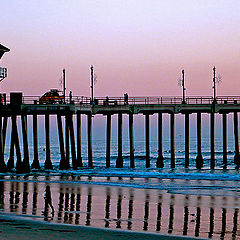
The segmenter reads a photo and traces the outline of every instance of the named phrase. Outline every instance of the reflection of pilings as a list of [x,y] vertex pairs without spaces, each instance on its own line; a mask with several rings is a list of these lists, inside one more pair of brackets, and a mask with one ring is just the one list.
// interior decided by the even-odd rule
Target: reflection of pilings
[[74,130],[73,121],[73,117],[71,113],[68,117],[69,117],[69,131],[70,135],[71,147],[72,165],[73,169],[77,169],[78,166],[77,161],[76,154],[75,141]]
[[122,194],[121,187],[118,191],[118,195],[117,208],[117,217],[116,228],[121,228],[121,217],[122,201]]
[[59,195],[59,202],[58,207],[59,205],[58,216],[58,222],[60,223],[62,219],[63,208],[64,200],[64,196],[62,184],[60,184]]
[[170,204],[169,211],[170,211],[169,215],[169,219],[168,232],[169,234],[172,233],[173,229],[174,213],[174,195],[171,195]]
[[156,166],[159,168],[163,168],[164,166],[163,150],[162,143],[162,113],[158,113],[158,156]]
[[77,167],[81,167],[83,166],[82,161],[81,145],[81,114],[79,113],[77,113]]
[[201,112],[198,112],[197,115],[197,151],[196,164],[196,168],[198,169],[202,168],[203,164],[202,150],[201,147]]
[[89,186],[88,191],[87,203],[87,207],[86,222],[86,226],[90,226],[91,224],[91,216],[92,200],[92,188],[90,187]]
[[111,141],[111,114],[107,114],[107,124],[106,139],[106,166],[107,168],[110,167],[110,157]]
[[11,182],[11,188],[9,194],[10,209],[10,212],[13,212],[14,210],[14,182]]
[[65,194],[65,198],[64,201],[65,199],[64,209],[65,213],[64,214],[64,222],[65,224],[68,220],[68,216],[69,206],[69,191],[68,193],[69,189],[67,187]]
[[163,195],[159,194],[157,208],[157,218],[156,231],[160,231],[161,229],[161,225],[162,209],[162,196]]
[[24,156],[23,161],[22,165],[23,164],[22,168],[24,173],[30,172],[29,154],[28,143],[27,126],[27,115],[23,114],[21,115],[22,131],[23,142]]
[[106,198],[105,213],[105,227],[108,228],[109,226],[110,210],[110,201],[111,199],[110,190],[108,187],[106,190]]
[[34,182],[33,191],[33,200],[32,211],[32,215],[36,215],[37,209],[37,205],[38,191],[38,183]]
[[122,148],[122,113],[119,113],[118,116],[118,157],[116,162],[116,166],[117,168],[121,168],[123,167],[123,163]]
[[62,119],[60,114],[57,114],[57,122],[58,128],[59,144],[61,157],[60,162],[59,169],[68,169],[69,167],[69,163],[67,164],[65,156],[64,143],[63,131],[62,124]]
[[46,158],[45,163],[44,165],[45,169],[53,169],[53,168],[50,155],[50,126],[49,115],[47,112],[45,115],[45,130],[46,146]]
[[211,169],[214,169],[215,167],[215,148],[214,144],[215,140],[214,142],[215,138],[214,129],[215,124],[214,126],[215,122],[214,124],[215,117],[213,116],[215,116],[214,112],[211,112],[210,117],[211,121],[209,122],[211,122],[210,126],[211,138],[211,162],[210,166],[211,164]]
[[88,167],[93,168],[92,150],[92,115],[90,114],[86,117],[88,117]]
[[37,118],[37,114],[34,113],[33,116],[33,136],[34,152],[34,157],[33,162],[31,166],[31,168],[38,169],[40,168],[40,165],[38,157],[38,131]]
[[73,212],[75,208],[75,195],[73,191],[75,190],[73,188],[72,191],[70,199],[70,208],[69,219],[69,223],[72,223],[73,221]]
[[144,221],[143,230],[146,231],[148,230],[148,226],[149,210],[149,199],[150,197],[148,193],[147,192],[145,200],[144,215]]
[[145,117],[145,136],[146,152],[146,168],[149,168],[150,166],[150,133],[149,118],[149,114],[146,114]]
[[4,209],[4,190],[5,192],[4,185],[4,181],[0,181],[0,209]]
[[227,167],[227,114],[225,113],[222,114],[223,126],[223,169],[226,169]]
[[189,210],[187,206],[185,206],[184,209],[184,222],[183,231],[183,235],[187,235],[188,229],[188,224]]
[[222,211],[222,228],[220,238],[223,239],[224,239],[224,237],[226,233],[226,208],[223,208]]
[[236,208],[234,211],[233,222],[232,238],[232,239],[236,239],[237,232],[238,220],[238,215],[239,209]]
[[210,208],[210,212],[209,225],[209,231],[208,238],[212,238],[214,229],[214,208]]
[[188,168],[189,166],[189,113],[186,113],[185,116],[185,168]]
[[174,113],[171,113],[170,116],[170,128],[171,144],[171,168],[175,168],[175,117]]
[[75,224],[79,224],[80,215],[79,211],[80,212],[81,197],[81,194],[79,188],[77,192],[76,203],[76,210],[77,214],[76,212]]
[[133,210],[133,206],[134,196],[133,189],[128,190],[130,191],[129,201],[128,208],[128,222],[127,227],[130,231],[132,228],[132,224]]
[[234,162],[237,166],[238,168],[240,163],[239,148],[239,142],[238,127],[238,113],[236,112],[234,112],[234,129],[235,145],[235,151]]
[[195,236],[198,237],[199,236],[200,224],[201,211],[200,207],[197,207],[196,222],[195,232]]
[[28,182],[24,182],[23,185],[24,185],[23,188],[23,194],[22,209],[22,214],[26,214],[27,210],[28,198]]
[[131,168],[135,168],[134,155],[134,138],[133,123],[133,114],[131,113],[129,113],[129,130],[130,146],[130,166]]

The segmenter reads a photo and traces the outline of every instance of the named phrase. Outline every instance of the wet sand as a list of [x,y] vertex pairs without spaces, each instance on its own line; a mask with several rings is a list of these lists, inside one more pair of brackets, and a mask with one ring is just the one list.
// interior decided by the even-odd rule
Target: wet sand
[[[148,179],[133,178],[54,176],[20,176],[16,177],[12,176],[0,180],[0,239],[15,239],[21,237],[30,239],[45,239],[50,235],[57,239],[75,239],[79,236],[83,239],[104,239],[145,239],[149,236],[153,239],[172,239],[176,236],[203,239],[236,239],[240,237],[239,217],[240,195],[238,182],[198,180]],[[44,200],[44,191],[48,185],[51,191],[52,204],[55,211],[51,214],[51,209]],[[141,186],[157,187],[162,189],[148,189]],[[136,187],[126,187],[134,183]]]
[[30,240],[34,239],[38,240],[53,239],[68,239],[97,240],[117,240],[115,239],[124,240],[139,240],[143,239],[145,240],[149,239],[154,240],[163,240],[172,239],[174,240],[189,239],[189,238],[173,236],[166,236],[159,234],[142,233],[125,231],[105,229],[90,227],[76,226],[64,224],[57,224],[42,222],[34,220],[30,220],[22,217],[17,216],[13,216],[0,214],[1,219],[0,222],[0,239],[7,240],[11,239],[26,240]]

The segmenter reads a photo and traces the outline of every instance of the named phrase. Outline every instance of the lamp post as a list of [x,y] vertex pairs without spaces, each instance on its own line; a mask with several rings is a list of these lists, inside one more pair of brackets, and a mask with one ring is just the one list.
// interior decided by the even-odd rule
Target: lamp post
[[93,96],[94,92],[93,90],[94,80],[94,69],[92,64],[90,68],[91,76],[91,102],[93,105],[94,101],[94,94]]
[[182,72],[182,81],[183,95],[183,101],[182,102],[183,104],[186,103],[185,98],[185,89],[186,91],[185,84],[184,71],[183,69]]
[[66,89],[66,73],[64,68],[63,71],[63,90],[64,104],[66,103],[66,97],[65,99]]
[[213,96],[214,94],[213,98],[214,96],[213,102],[216,103],[216,68],[214,65],[213,70]]

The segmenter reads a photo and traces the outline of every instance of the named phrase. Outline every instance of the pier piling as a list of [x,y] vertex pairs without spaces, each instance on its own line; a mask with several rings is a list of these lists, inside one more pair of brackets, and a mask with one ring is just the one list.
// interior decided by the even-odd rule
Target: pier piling
[[158,156],[156,166],[159,168],[163,168],[164,166],[163,150],[162,143],[162,113],[158,113]]
[[50,155],[50,126],[49,113],[46,113],[45,116],[45,131],[46,147],[46,158],[44,166],[44,168],[49,170],[53,168]]
[[214,112],[211,112],[210,116],[211,120],[210,119],[211,125],[210,123],[211,139],[211,162],[210,166],[211,164],[211,169],[214,169],[215,167],[215,148],[214,143],[215,137],[214,128],[215,124],[214,119],[215,121],[215,116]]
[[188,168],[189,166],[189,113],[185,113],[185,168]]
[[118,116],[118,157],[116,162],[116,166],[117,168],[121,168],[123,167],[123,163],[122,148],[122,113],[119,113]]
[[150,134],[149,119],[149,114],[145,114],[145,136],[146,152],[146,168],[149,168],[150,166]]
[[93,168],[93,164],[92,151],[92,115],[90,114],[89,113],[87,117],[88,119],[88,130],[87,128],[88,132],[88,166],[89,168]]
[[239,142],[238,127],[238,114],[235,110],[234,115],[234,129],[235,145],[235,150],[234,163],[236,164],[236,168],[239,168],[240,161],[239,150]]
[[23,113],[21,116],[22,130],[23,144],[24,156],[22,164],[22,170],[26,173],[30,172],[29,154],[28,143],[27,126],[27,115]]
[[130,166],[131,168],[135,168],[134,153],[134,138],[133,123],[133,114],[131,113],[129,113],[129,130],[130,146]]
[[81,114],[79,113],[77,113],[77,167],[82,167],[83,165],[82,161],[81,144]]
[[227,114],[225,113],[222,114],[223,130],[223,169],[227,169]]
[[68,115],[65,115],[65,155],[66,153],[65,160],[65,169],[69,169],[70,167],[70,148],[69,133],[69,120]]
[[0,172],[5,172],[6,170],[6,165],[4,161],[4,157],[3,142],[3,138],[2,123],[2,118],[0,115]]
[[71,147],[72,165],[73,169],[75,169],[76,170],[78,166],[77,165],[76,151],[74,131],[73,121],[73,117],[71,113],[68,117],[69,118],[68,123],[69,121],[69,131],[70,135]]
[[34,152],[34,157],[33,162],[31,166],[31,168],[36,169],[40,169],[40,165],[38,157],[38,128],[37,124],[38,126],[37,119],[37,114],[34,113],[33,116],[33,136]]
[[106,141],[107,139],[106,148],[106,166],[107,168],[110,167],[110,155],[111,139],[111,114],[107,114],[107,126]]
[[8,116],[5,116],[3,120],[2,135],[3,141],[2,139],[3,144],[2,142],[3,148],[2,146],[3,150],[2,150],[4,154],[6,140],[6,136],[7,126],[8,120]]
[[196,164],[196,168],[198,169],[202,168],[203,164],[202,150],[201,147],[201,112],[198,112],[197,115],[197,151]]
[[171,168],[175,168],[175,117],[174,113],[171,113],[170,116],[170,129],[171,145]]
[[68,169],[69,167],[69,165],[67,165],[65,156],[64,143],[63,131],[62,124],[62,118],[60,114],[57,114],[57,122],[58,128],[59,144],[61,157],[60,162],[59,169],[61,170]]

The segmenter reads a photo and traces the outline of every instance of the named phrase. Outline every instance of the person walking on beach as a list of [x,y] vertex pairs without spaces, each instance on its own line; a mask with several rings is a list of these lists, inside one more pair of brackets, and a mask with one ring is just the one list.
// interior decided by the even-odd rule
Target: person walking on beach
[[54,214],[54,208],[53,208],[51,195],[50,186],[46,186],[46,189],[44,193],[45,204],[45,208],[44,213],[47,214],[48,210],[48,206],[49,204],[52,210],[52,214]]

